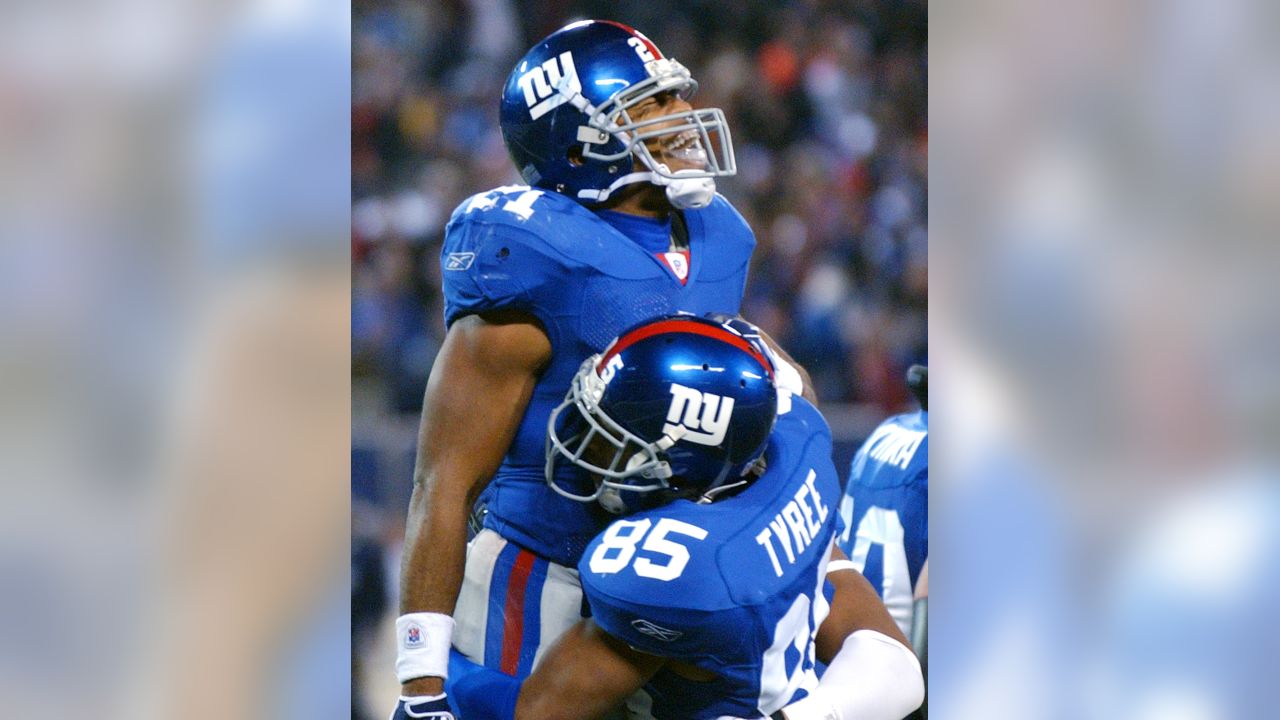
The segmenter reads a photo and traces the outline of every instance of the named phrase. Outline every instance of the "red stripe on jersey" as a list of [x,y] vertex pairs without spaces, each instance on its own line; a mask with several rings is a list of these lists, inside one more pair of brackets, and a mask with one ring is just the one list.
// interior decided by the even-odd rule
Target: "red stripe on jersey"
[[641,328],[619,339],[606,353],[597,364],[597,373],[601,370],[613,356],[639,341],[661,334],[682,332],[716,338],[745,351],[760,363],[772,379],[773,375],[772,366],[757,349],[741,337],[725,329],[692,321],[672,319],[655,323]]
[[663,56],[654,43],[641,33],[633,28],[624,24],[615,21],[607,20],[600,20],[600,22],[612,25],[621,28],[639,39],[646,47],[655,59],[662,59]]
[[500,668],[502,672],[512,676],[516,674],[522,642],[525,593],[535,558],[529,550],[520,549],[509,578],[504,611],[504,625]]

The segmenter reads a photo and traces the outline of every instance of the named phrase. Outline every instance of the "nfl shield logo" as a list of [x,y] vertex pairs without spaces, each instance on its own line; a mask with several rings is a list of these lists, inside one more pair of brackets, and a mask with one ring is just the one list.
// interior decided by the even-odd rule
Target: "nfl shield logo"
[[660,256],[665,262],[682,284],[686,282],[689,274],[689,264],[688,257],[685,252],[669,252],[660,254]]
[[414,647],[422,644],[421,629],[417,626],[410,626],[407,631],[406,641],[406,645],[410,647]]

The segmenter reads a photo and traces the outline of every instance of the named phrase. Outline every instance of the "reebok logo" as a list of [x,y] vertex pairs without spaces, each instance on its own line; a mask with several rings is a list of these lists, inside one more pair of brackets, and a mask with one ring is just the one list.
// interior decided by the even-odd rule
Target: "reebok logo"
[[475,256],[475,252],[456,252],[454,253],[449,253],[446,259],[445,266],[445,270],[450,271],[459,271],[468,269],[473,263]]
[[673,630],[659,626],[649,621],[637,618],[631,622],[631,626],[641,633],[664,642],[671,642],[681,637],[683,633],[679,631]]

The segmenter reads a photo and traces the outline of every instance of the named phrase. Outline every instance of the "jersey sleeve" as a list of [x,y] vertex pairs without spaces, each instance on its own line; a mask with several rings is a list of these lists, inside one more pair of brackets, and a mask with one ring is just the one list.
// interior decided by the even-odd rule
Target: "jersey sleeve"
[[797,434],[828,445],[832,445],[832,433],[830,427],[822,413],[811,403],[800,395],[793,395],[791,405],[785,420],[780,416],[779,422],[793,423],[804,427]]
[[[639,651],[657,656],[690,659],[707,654],[708,649],[722,644],[733,635],[722,626],[727,613],[716,613],[710,609],[666,606],[624,597],[601,590],[600,583],[583,582],[593,619],[602,629]],[[607,581],[606,585],[618,585]]]
[[709,207],[702,211],[702,222],[710,242],[707,251],[707,265],[702,268],[700,277],[707,280],[734,278],[739,285],[737,295],[740,299],[746,283],[749,263],[756,244],[756,239],[753,231],[737,209],[718,193]]
[[517,310],[535,315],[550,335],[557,319],[556,306],[573,275],[563,256],[530,230],[490,217],[491,213],[467,213],[460,210],[447,227],[440,258],[444,299],[444,320],[447,327],[462,316],[492,310]]

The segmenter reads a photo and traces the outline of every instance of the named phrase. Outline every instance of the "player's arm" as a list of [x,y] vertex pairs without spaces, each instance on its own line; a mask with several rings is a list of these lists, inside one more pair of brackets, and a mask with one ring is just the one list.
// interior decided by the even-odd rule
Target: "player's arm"
[[741,316],[715,312],[706,314],[708,317],[723,324],[747,339],[763,343],[775,367],[777,385],[799,395],[817,407],[818,399],[808,372],[798,363],[767,333]]
[[786,720],[815,720],[832,717],[866,720],[900,720],[923,702],[924,684],[919,663],[904,636],[867,580],[856,571],[839,548],[833,548],[827,576],[835,589],[830,612],[820,628],[816,640],[817,656],[829,665],[817,688],[803,699],[784,708],[782,712]]
[[[926,558],[915,587],[911,634],[911,642],[920,661],[925,682],[927,687],[928,659],[928,640],[927,636],[928,622],[928,574],[929,562]],[[917,714],[921,718],[927,718],[927,697],[925,702],[921,707]]]
[[833,547],[828,567],[827,581],[831,583],[835,590],[829,614],[820,626],[816,639],[816,656],[828,665],[839,651],[848,636],[860,630],[871,630],[882,634],[907,647],[911,647],[908,640],[891,616],[873,587],[855,568],[840,547]]
[[[461,716],[467,720],[592,720],[603,716],[637,690],[663,666],[663,659],[637,651],[610,635],[588,618],[581,621],[559,638],[548,650],[535,672],[522,683],[514,677],[469,663],[465,673],[454,672],[450,682],[450,694]],[[455,658],[455,666],[461,663],[461,658]]]
[[[515,434],[538,377],[552,355],[549,339],[531,317],[513,312],[466,316],[452,323],[428,380],[419,435],[414,487],[409,507],[401,572],[397,672],[406,696],[440,694],[452,628],[451,617],[464,573],[467,517],[475,500],[497,470]],[[414,636],[425,640],[416,647],[406,639],[410,622],[420,626]]]
[[929,565],[928,558],[926,558],[916,584],[914,595],[914,609],[911,636],[911,642],[927,671],[927,622],[928,600],[928,573]]
[[568,631],[550,650],[538,670],[525,681],[519,695],[516,711],[516,720],[584,720],[600,717],[636,691],[662,667],[663,659],[637,651],[603,630],[590,619],[585,619]]
[[799,384],[801,396],[815,406],[818,406],[818,398],[810,376],[806,369],[793,359],[776,341],[763,330],[759,330],[759,335],[775,356],[774,360],[780,384],[789,381],[791,385]]

